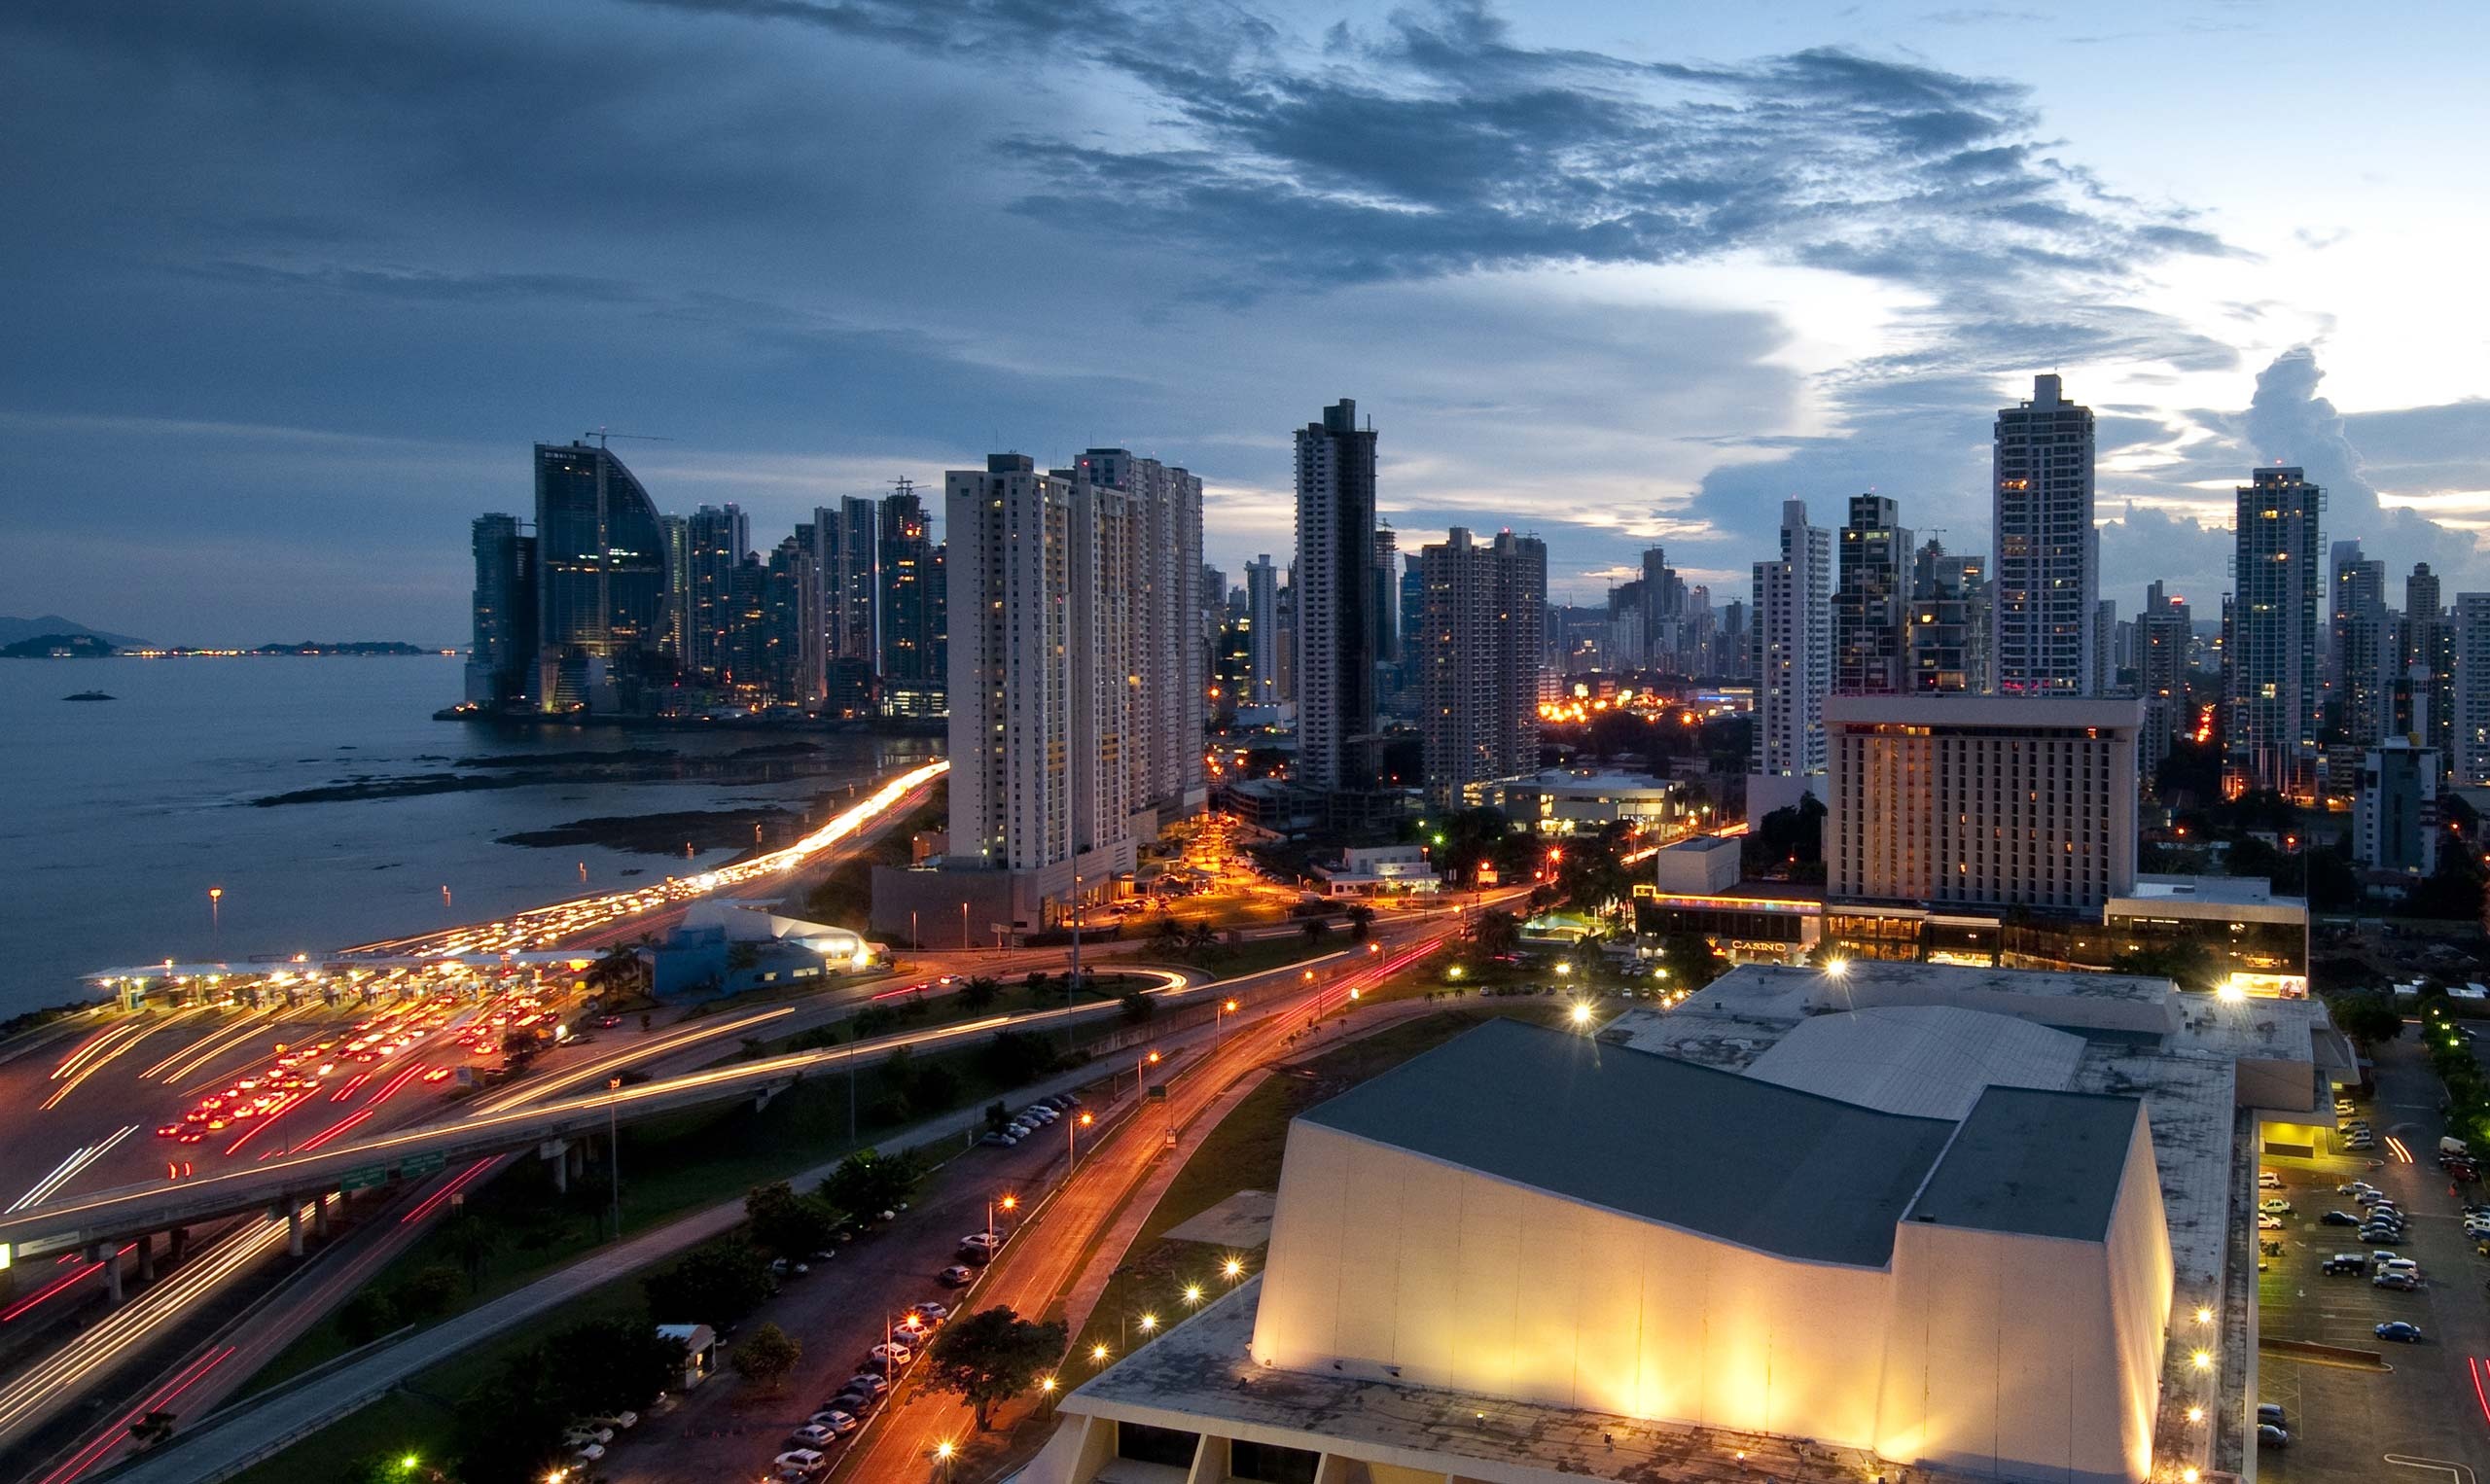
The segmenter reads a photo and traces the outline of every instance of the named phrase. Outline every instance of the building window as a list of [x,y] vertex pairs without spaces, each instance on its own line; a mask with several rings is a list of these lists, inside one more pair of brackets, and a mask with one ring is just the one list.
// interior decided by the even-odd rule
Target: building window
[[1230,1463],[1228,1473],[1231,1479],[1253,1481],[1257,1484],[1314,1484],[1321,1456],[1312,1451],[1240,1439],[1230,1442]]
[[1199,1434],[1192,1431],[1156,1427],[1128,1422],[1118,1422],[1118,1457],[1134,1461],[1190,1468],[1197,1451]]

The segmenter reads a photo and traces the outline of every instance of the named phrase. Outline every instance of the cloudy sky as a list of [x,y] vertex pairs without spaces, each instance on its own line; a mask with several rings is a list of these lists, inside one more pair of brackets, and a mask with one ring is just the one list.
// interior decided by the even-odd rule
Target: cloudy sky
[[2490,586],[2490,296],[2481,285],[2484,9],[2108,1],[2074,12],[1833,5],[1419,4],[1087,0],[19,0],[0,10],[0,606],[167,640],[464,636],[468,516],[529,506],[528,444],[605,426],[672,440],[618,444],[667,509],[737,500],[765,544],[824,499],[929,479],[1002,446],[1056,462],[1087,444],[1130,445],[1202,474],[1214,563],[1290,548],[1289,430],[1351,395],[1381,430],[1383,504],[1407,548],[1454,523],[1539,531],[1559,594],[1590,599],[1651,541],[1725,598],[1794,495],[1834,525],[1846,494],[1874,487],[1954,547],[1986,548],[1988,420],[2050,369],[2100,413],[2106,590],[2128,613],[2155,576],[2211,608],[2223,581],[2230,488],[2256,461],[2301,463],[2331,491],[2328,533]]

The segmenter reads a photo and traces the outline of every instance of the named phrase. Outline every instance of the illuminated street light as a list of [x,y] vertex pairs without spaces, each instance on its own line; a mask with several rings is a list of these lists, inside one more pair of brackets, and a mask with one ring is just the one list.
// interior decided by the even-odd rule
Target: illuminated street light
[[1138,1318],[1138,1325],[1145,1334],[1153,1333],[1158,1325],[1158,1320],[1155,1313],[1145,1313]]
[[1197,1305],[1203,1300],[1203,1289],[1197,1284],[1187,1285],[1183,1292],[1184,1300],[1190,1305]]
[[1040,1379],[1039,1386],[1042,1393],[1051,1395],[1057,1388],[1058,1383],[1055,1377],[1050,1374]]
[[2201,1423],[2205,1416],[2205,1408],[2201,1405],[2190,1405],[2187,1411],[2187,1418],[2191,1423]]
[[1110,1352],[1108,1346],[1102,1342],[1093,1345],[1090,1352],[1090,1360],[1096,1363],[1103,1363],[1108,1360]]
[[1849,967],[1848,960],[1836,957],[1829,960],[1824,967],[1826,974],[1837,979],[1846,975]]
[[2190,1361],[2193,1368],[2199,1371],[2211,1370],[2214,1359],[2209,1351],[2199,1349],[2191,1353]]
[[1570,976],[1572,972],[1572,965],[1568,962],[1560,961],[1554,966],[1556,973],[1560,976]]
[[2209,1306],[2199,1306],[2194,1311],[2194,1317],[2196,1322],[2201,1325],[2210,1324],[2214,1317],[2214,1310]]
[[1243,1275],[1243,1264],[1240,1258],[1230,1256],[1222,1263],[1223,1276],[1233,1283]]
[[1569,1017],[1575,1026],[1587,1026],[1592,1020],[1592,1010],[1588,1005],[1577,1003],[1569,1013]]

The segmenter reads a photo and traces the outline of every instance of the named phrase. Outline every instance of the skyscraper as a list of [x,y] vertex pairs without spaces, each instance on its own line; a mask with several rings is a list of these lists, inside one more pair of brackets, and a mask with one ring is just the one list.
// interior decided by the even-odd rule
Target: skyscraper
[[767,700],[781,705],[807,706],[817,704],[822,685],[818,590],[812,556],[813,531],[800,525],[772,549],[764,573],[759,674],[755,678]]
[[816,508],[812,524],[814,559],[822,591],[823,651],[827,660],[862,660],[870,672],[878,672],[880,657],[877,630],[879,553],[878,513],[873,499],[843,496],[836,505]]
[[619,706],[624,683],[640,681],[652,667],[663,636],[666,579],[663,539],[656,508],[635,476],[605,446],[577,442],[563,445],[534,445],[538,633],[531,696],[545,711]]
[[881,702],[886,715],[931,716],[942,712],[943,676],[933,668],[936,644],[935,608],[932,589],[934,555],[926,511],[911,482],[903,478],[880,503],[878,555]]
[[749,549],[749,518],[733,503],[721,507],[700,505],[687,520],[688,564],[684,667],[688,675],[712,684],[727,684],[734,667],[733,651],[738,614],[734,589],[736,569]]
[[2342,726],[2356,744],[2366,746],[2384,735],[2393,685],[2395,629],[2386,599],[2384,562],[2364,557],[2358,540],[2334,542],[2331,552],[2330,679]]
[[1248,688],[1246,703],[1258,706],[1272,706],[1280,703],[1278,588],[1278,571],[1268,554],[1263,554],[1245,565],[1246,623],[1248,634]]
[[1860,494],[1850,498],[1847,521],[1838,534],[1838,584],[1832,598],[1835,654],[1834,693],[1890,695],[1907,689],[1907,595],[1911,573],[1911,532],[1899,526],[1896,501],[1875,494]]
[[2165,597],[2162,583],[2151,583],[2143,610],[2135,623],[2139,691],[2144,701],[2139,762],[2142,786],[2150,788],[2161,762],[2168,757],[2174,737],[2184,728],[2192,636],[2190,616],[2184,599]]
[[472,645],[465,670],[465,700],[483,706],[499,706],[524,697],[535,649],[535,537],[523,534],[517,517],[499,513],[476,516],[471,531],[475,575],[472,603]]
[[660,650],[680,669],[686,662],[687,632],[690,615],[690,553],[688,517],[669,513],[658,516],[665,576]]
[[1996,558],[1989,577],[1994,590],[1995,689],[2004,693],[2081,694],[2088,690],[2094,663],[2093,628],[2098,618],[2098,543],[2094,523],[2094,417],[2090,408],[2064,401],[2060,376],[2041,374],[2032,400],[1998,412],[1993,449],[1993,524]]
[[2490,786],[2490,592],[2458,592],[2452,611],[2455,649],[2451,728],[2453,755],[2447,761],[2457,784],[2464,787]]
[[1294,672],[1298,711],[1298,783],[1318,791],[1362,791],[1371,786],[1375,769],[1371,740],[1375,725],[1375,589],[1371,575],[1376,511],[1376,433],[1357,426],[1356,403],[1346,398],[1325,408],[1321,420],[1296,431],[1297,555],[1293,581],[1298,659]]
[[1642,663],[1657,670],[1678,671],[1688,668],[1683,630],[1687,587],[1676,570],[1668,564],[1664,547],[1652,547],[1642,552],[1638,617],[1642,624],[1639,654]]
[[[1809,524],[1803,500],[1784,501],[1777,559],[1753,565],[1753,638],[1757,698],[1751,772],[1767,777],[1799,778],[1822,774],[1827,769],[1822,709],[1832,680],[1832,532]],[[1761,801],[1777,807],[1796,802],[1796,790],[1768,787],[1761,800],[1750,782],[1750,812]]]
[[1546,548],[1539,539],[1501,532],[1490,544],[1479,545],[1466,528],[1452,527],[1444,544],[1424,547],[1420,554],[1424,596],[1417,643],[1421,648],[1420,724],[1427,795],[1438,807],[1462,802],[1464,786],[1517,774],[1536,767],[1538,753],[1538,678],[1544,645]]
[[2295,797],[2314,795],[2320,697],[2317,638],[2321,601],[2320,535],[2323,490],[2305,480],[2297,468],[2264,467],[2255,470],[2251,485],[2237,487],[2231,650],[2226,656],[2227,773],[2248,789],[2270,790]]
[[2399,731],[2414,736],[2420,746],[2435,750],[2442,764],[2452,757],[2456,637],[2442,606],[2440,581],[2425,561],[2407,575],[2401,635],[2402,698],[2399,706]]
[[1377,665],[1393,665],[1401,658],[1398,591],[1400,564],[1396,533],[1389,525],[1379,525],[1374,533],[1373,569],[1373,610],[1375,629],[1374,653]]
[[[1010,872],[1007,899],[989,908],[1015,923],[1034,924],[1054,905],[1107,887],[1135,863],[1134,824],[1154,811],[1132,792],[1152,785],[1152,771],[1136,767],[1133,740],[1156,691],[1183,687],[1197,651],[1188,633],[1198,620],[1198,536],[1182,530],[1165,534],[1171,551],[1191,549],[1173,595],[1189,618],[1172,649],[1150,634],[1150,581],[1132,565],[1153,552],[1151,495],[1155,475],[1104,457],[1121,450],[1093,450],[1073,470],[1040,474],[1025,454],[992,454],[984,471],[950,471],[945,482],[948,609],[960,621],[948,638],[951,760],[949,866]],[[1165,470],[1172,481],[1160,513],[1198,525],[1198,489],[1181,470]],[[1198,716],[1187,746],[1200,756]],[[1204,692],[1197,682],[1185,699],[1197,708]]]
[[1190,472],[1120,448],[1088,448],[1068,475],[1077,482],[1122,494],[1127,517],[1123,525],[1103,527],[1127,546],[1118,559],[1129,587],[1120,601],[1126,604],[1133,662],[1119,673],[1133,701],[1123,760],[1129,776],[1124,791],[1136,837],[1153,838],[1164,823],[1198,811],[1207,800],[1202,743],[1207,706],[1201,556],[1201,480]]
[[1983,556],[1949,554],[1934,537],[1913,555],[1907,635],[1906,689],[1915,693],[1981,690],[1983,675],[1977,645],[1979,614],[1985,598],[1982,577]]

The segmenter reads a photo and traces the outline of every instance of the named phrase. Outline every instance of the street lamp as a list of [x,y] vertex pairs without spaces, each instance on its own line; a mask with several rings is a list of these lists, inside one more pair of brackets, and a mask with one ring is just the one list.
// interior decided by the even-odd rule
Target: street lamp
[[1239,1003],[1231,998],[1222,1002],[1217,1007],[1215,1014],[1215,1050],[1224,1043],[1224,1014],[1235,1012],[1239,1007]]
[[1094,1115],[1085,1110],[1076,1118],[1066,1118],[1065,1123],[1067,1134],[1067,1178],[1071,1167],[1078,1161],[1074,1145],[1075,1127],[1086,1128],[1094,1122]]
[[1232,1283],[1239,1280],[1243,1276],[1244,1266],[1240,1258],[1230,1255],[1223,1261],[1221,1271],[1224,1278]]
[[1137,1060],[1136,1077],[1136,1101],[1140,1100],[1143,1094],[1147,1067],[1160,1062],[1162,1058],[1158,1050],[1153,1049]]
[[222,887],[210,887],[207,894],[211,904],[212,936],[221,954],[221,899],[224,894]]
[[1588,1027],[1593,1017],[1591,1007],[1584,1003],[1575,1003],[1569,1013],[1569,1018],[1576,1027]]
[[1016,1209],[1017,1202],[1015,1195],[1008,1193],[998,1198],[989,1197],[986,1203],[986,1219],[985,1229],[990,1249],[993,1242],[995,1226],[994,1214],[998,1206],[1007,1214]]
[[1197,1306],[1203,1299],[1204,1293],[1199,1284],[1190,1284],[1184,1289],[1182,1296],[1189,1306]]
[[1110,1349],[1104,1342],[1093,1344],[1089,1353],[1089,1358],[1093,1363],[1103,1364],[1110,1358]]
[[622,1231],[620,1210],[619,1150],[619,1124],[618,1119],[619,1092],[622,1084],[622,1078],[618,1075],[608,1079],[609,1098],[609,1183],[611,1187],[612,1211],[616,1240],[621,1242]]

